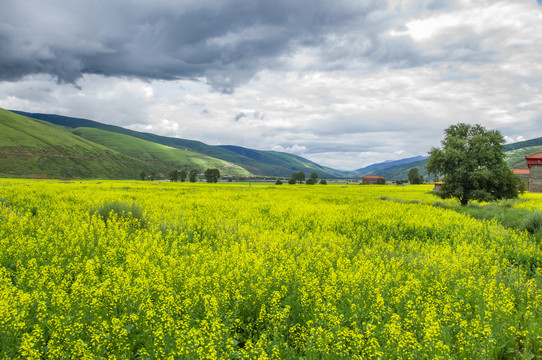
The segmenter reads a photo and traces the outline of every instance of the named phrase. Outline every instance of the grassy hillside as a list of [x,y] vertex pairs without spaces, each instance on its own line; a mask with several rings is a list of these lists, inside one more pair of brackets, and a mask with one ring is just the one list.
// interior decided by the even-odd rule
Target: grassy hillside
[[154,170],[167,172],[173,169],[184,169],[188,170],[196,168],[202,172],[208,168],[218,168],[223,175],[229,175],[250,176],[249,172],[241,167],[225,161],[190,151],[184,150],[152,142],[127,135],[94,128],[86,128],[76,128],[73,133],[86,139],[105,146],[128,156],[153,164]]
[[255,150],[237,146],[228,145],[217,147],[226,149],[250,160],[242,160],[247,162],[260,169],[266,174],[275,175],[290,176],[293,171],[304,171],[307,176],[314,172],[318,173],[319,177],[344,177],[345,173],[342,171],[323,166],[297,155],[282,152]]
[[28,118],[5,110],[0,108],[0,176],[44,177],[67,178],[135,178],[143,165],[143,162],[77,136],[61,127],[46,122]]
[[518,149],[508,151],[505,153],[506,155],[507,162],[511,168],[527,168],[527,164],[525,158],[525,156],[531,155],[542,151],[542,144],[537,146],[531,146],[523,148],[516,148]]
[[303,171],[309,174],[315,170],[321,177],[332,178],[345,176],[345,172],[322,166],[298,156],[280,152],[255,150],[234,146],[216,146],[208,145],[199,141],[167,137],[148,133],[139,132],[111,125],[104,124],[90,120],[49,114],[29,113],[17,111],[17,113],[34,118],[44,120],[59,125],[71,128],[77,128],[81,127],[96,128],[116,133],[128,135],[141,139],[181,149],[185,149],[236,164],[256,175],[283,176],[289,176],[295,171]]

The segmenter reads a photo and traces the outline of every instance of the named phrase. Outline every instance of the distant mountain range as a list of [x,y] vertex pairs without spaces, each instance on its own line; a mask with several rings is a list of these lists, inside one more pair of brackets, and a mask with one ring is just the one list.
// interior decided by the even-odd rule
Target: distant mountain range
[[[425,166],[428,156],[418,156],[375,164],[352,171],[342,171],[323,166],[299,156],[282,152],[257,150],[231,145],[212,146],[199,141],[161,136],[149,133],[135,131],[90,120],[56,115],[0,110],[0,176],[71,178],[136,179],[142,171],[165,175],[172,169],[187,170],[195,168],[202,172],[209,168],[219,168],[221,174],[242,177],[256,176],[289,177],[294,172],[303,171],[308,175],[314,171],[322,178],[360,178],[366,175],[380,175],[389,180],[406,179],[409,168],[418,167],[422,175],[426,176]],[[527,167],[523,156],[542,151],[542,138],[539,138],[506,145],[507,161],[511,167]]]
[[[15,126],[19,129],[14,142],[4,141],[4,134],[8,134],[8,130],[0,132],[0,152],[6,156],[6,160],[0,160],[0,174],[25,176],[38,175],[56,177],[137,178],[141,171],[161,173],[166,173],[173,169],[189,169],[196,168],[202,172],[211,167],[219,168],[222,175],[247,176],[268,176],[289,177],[295,171],[303,171],[308,174],[316,171],[321,178],[344,178],[344,172],[323,166],[299,156],[282,152],[254,150],[236,146],[211,146],[198,141],[167,137],[127,129],[90,120],[49,114],[30,113],[19,111],[9,111],[0,109],[0,130]],[[41,139],[46,124],[47,132],[58,134],[45,139]],[[83,141],[90,147],[84,149],[73,144]],[[107,159],[115,159],[121,166],[105,163]],[[93,152],[97,154],[91,159],[84,154]],[[23,155],[25,154],[40,154],[39,158]],[[68,140],[56,143],[55,138]]]

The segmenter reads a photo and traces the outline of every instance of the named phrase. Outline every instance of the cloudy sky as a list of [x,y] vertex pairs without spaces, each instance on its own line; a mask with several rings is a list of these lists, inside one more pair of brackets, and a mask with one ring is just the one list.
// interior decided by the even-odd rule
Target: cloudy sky
[[377,162],[427,154],[432,146],[439,146],[445,127],[457,122],[480,123],[487,128],[498,129],[510,141],[542,137],[542,0],[326,0],[116,0],[112,1],[34,0],[3,0],[0,15],[0,108],[80,117],[162,135],[198,140],[211,144],[230,144],[259,149],[292,152],[332,168],[352,170]]

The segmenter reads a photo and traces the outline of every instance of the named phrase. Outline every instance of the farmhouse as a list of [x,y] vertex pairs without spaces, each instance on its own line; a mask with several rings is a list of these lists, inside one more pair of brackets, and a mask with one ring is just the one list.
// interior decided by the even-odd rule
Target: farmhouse
[[439,191],[441,187],[444,183],[443,181],[433,182],[434,186],[433,191]]
[[377,184],[379,179],[382,179],[384,184],[385,182],[385,178],[381,176],[373,175],[368,175],[363,177],[362,178],[362,184]]
[[527,156],[525,156],[529,170],[529,186],[528,188],[529,192],[542,193],[542,152]]
[[529,189],[529,169],[521,168],[513,168],[511,169],[513,173],[519,176],[523,184],[524,188],[524,190],[528,191]]

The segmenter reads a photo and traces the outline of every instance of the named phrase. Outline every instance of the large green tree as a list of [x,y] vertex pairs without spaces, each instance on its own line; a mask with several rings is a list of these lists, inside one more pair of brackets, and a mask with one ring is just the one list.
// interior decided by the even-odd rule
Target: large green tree
[[470,200],[485,201],[491,201],[504,198],[513,198],[518,196],[518,177],[514,175],[505,162],[504,147],[504,140],[500,132],[493,130],[487,130],[479,124],[473,125],[461,123],[449,126],[445,131],[445,137],[442,143],[442,149],[432,148],[426,167],[429,173],[442,176],[444,183],[438,193],[445,198],[451,197],[459,200],[462,206],[467,205]]

